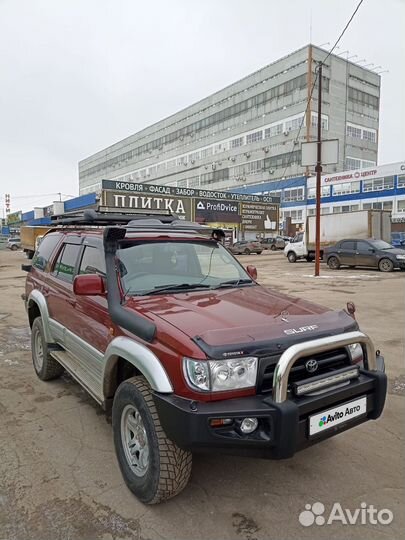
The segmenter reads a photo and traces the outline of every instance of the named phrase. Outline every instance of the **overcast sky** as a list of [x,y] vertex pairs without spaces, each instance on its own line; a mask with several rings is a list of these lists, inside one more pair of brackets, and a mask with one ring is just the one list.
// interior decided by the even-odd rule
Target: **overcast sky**
[[[0,215],[3,215],[4,193],[11,193],[12,211],[50,204],[58,191],[66,195],[78,195],[78,161],[87,156],[163,118],[308,43],[310,39],[310,21],[312,12],[312,43],[319,45],[336,40],[359,0],[74,0],[0,0]],[[339,53],[349,49],[350,53],[390,71],[382,75],[379,164],[405,159],[405,39],[405,0],[365,0],[340,44]]]

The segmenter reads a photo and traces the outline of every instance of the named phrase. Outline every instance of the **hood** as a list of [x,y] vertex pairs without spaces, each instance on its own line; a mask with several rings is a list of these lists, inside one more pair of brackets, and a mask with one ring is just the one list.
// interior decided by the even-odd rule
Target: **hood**
[[296,342],[339,333],[357,328],[356,322],[344,311],[337,312],[304,300],[266,289],[258,285],[239,288],[154,296],[131,299],[127,306],[141,309],[144,314],[154,318],[159,317],[180,330],[194,340],[205,353],[212,357],[222,356],[223,352],[236,351],[241,355],[264,349],[268,353],[272,349],[277,352]]
[[387,253],[395,256],[396,255],[404,255],[404,250],[399,248],[392,248],[390,249],[378,250],[383,253]]

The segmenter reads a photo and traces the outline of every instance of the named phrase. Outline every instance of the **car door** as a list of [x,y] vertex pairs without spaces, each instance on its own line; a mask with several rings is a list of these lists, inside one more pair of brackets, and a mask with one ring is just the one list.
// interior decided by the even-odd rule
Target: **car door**
[[356,266],[356,258],[355,241],[351,240],[347,240],[340,242],[337,247],[336,252],[342,265]]
[[358,240],[356,246],[356,265],[361,266],[377,267],[378,261],[375,250],[369,242],[362,240]]
[[[110,330],[112,327],[112,322],[109,313],[106,295],[94,296],[81,296],[75,296],[75,317],[73,321],[72,332],[76,336],[101,352],[104,353],[112,337]],[[105,279],[106,275],[105,260],[101,239],[95,238],[85,238],[83,245],[83,250],[81,254],[77,275],[90,274],[96,274],[100,275]]]
[[77,265],[82,248],[81,244],[83,239],[79,236],[69,235],[65,239],[61,246],[54,262],[46,283],[49,314],[51,320],[52,332],[59,343],[65,346],[66,336],[66,330],[72,330],[75,320],[75,313],[76,301],[73,292],[73,280],[77,270]]

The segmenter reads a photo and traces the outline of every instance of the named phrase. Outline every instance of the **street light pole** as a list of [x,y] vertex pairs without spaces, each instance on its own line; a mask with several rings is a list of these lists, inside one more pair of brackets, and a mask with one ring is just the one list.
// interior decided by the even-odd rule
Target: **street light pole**
[[318,114],[317,137],[317,161],[315,169],[316,173],[316,210],[315,253],[315,276],[319,276],[320,272],[320,214],[321,192],[321,180],[322,166],[321,162],[322,156],[321,150],[322,122],[321,114],[322,104],[322,63],[320,63],[318,67]]

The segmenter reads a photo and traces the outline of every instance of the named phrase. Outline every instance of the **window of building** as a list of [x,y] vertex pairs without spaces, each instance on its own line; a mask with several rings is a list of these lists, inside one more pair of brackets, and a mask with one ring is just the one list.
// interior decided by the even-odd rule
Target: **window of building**
[[236,148],[244,145],[244,137],[239,137],[230,141],[230,148]]
[[277,124],[265,129],[265,138],[273,137],[274,136],[279,135],[282,133],[283,129],[283,123],[278,123],[280,124]]
[[324,206],[326,207],[322,206],[321,207],[321,212],[322,216],[324,214],[329,214],[330,212],[330,207]]
[[81,249],[81,245],[77,244],[69,244],[65,243],[62,248],[59,254],[57,259],[53,270],[53,274],[58,278],[68,282],[72,282],[74,277],[75,269],[76,264],[79,253]]
[[363,210],[368,210],[372,209],[372,203],[363,203]]
[[189,154],[189,161],[194,161],[194,162],[200,158],[200,153],[201,152],[197,151]]
[[346,194],[357,193],[361,192],[360,191],[360,181],[357,181],[353,182],[346,182],[338,184],[333,185],[332,188],[332,195],[335,196]]
[[300,188],[286,189],[284,190],[283,195],[283,200],[286,202],[299,201],[304,200],[304,188],[302,187],[298,187]]
[[253,143],[257,141],[262,140],[263,136],[263,133],[261,129],[260,131],[255,132],[247,135],[246,138],[247,144]]
[[170,169],[175,167],[176,165],[176,159],[172,159],[167,162],[167,169]]
[[346,128],[346,135],[349,137],[361,139],[362,137],[362,129],[349,124],[348,124]]
[[334,215],[336,213],[341,213],[342,211],[342,207],[340,206],[335,206],[333,207],[333,211]]
[[285,121],[285,125],[284,127],[285,131],[291,131],[298,130],[303,122],[304,114],[303,114],[299,116],[299,117]]
[[397,206],[398,212],[405,212],[405,200],[398,200],[397,202]]
[[[322,115],[321,118],[321,126],[323,130],[328,130],[329,117],[326,115]],[[311,126],[315,128],[318,126],[318,114],[315,112],[311,111]]]
[[370,94],[354,88],[349,86],[348,91],[348,99],[353,102],[356,103],[373,108],[373,109],[378,110],[379,108],[379,98]]
[[60,234],[49,234],[51,235],[46,235],[40,244],[38,249],[36,252],[32,261],[32,265],[36,268],[40,270],[45,270],[48,262],[53,252],[60,240],[61,236]]
[[397,184],[398,188],[402,188],[405,187],[405,175],[399,175],[398,177]]
[[193,188],[198,187],[200,184],[200,178],[199,176],[195,176],[188,179],[188,187]]
[[226,150],[226,146],[225,143],[217,143],[219,144],[215,144],[213,148],[213,154],[221,153],[222,152]]
[[350,211],[356,211],[360,210],[360,205],[358,204],[354,204],[356,205],[351,205],[350,207]]
[[[312,187],[307,189],[307,198],[310,199],[315,199],[316,197],[316,187]],[[330,195],[330,186],[321,186],[321,197],[329,197]]]
[[387,176],[389,177],[369,179],[363,181],[363,192],[379,191],[393,189],[394,187],[394,176]]
[[283,215],[283,219],[290,217],[293,222],[302,222],[302,217],[303,213],[302,209],[298,210],[284,210],[282,211]]
[[99,274],[106,275],[105,261],[102,255],[101,250],[95,247],[86,246],[82,258],[79,271],[80,274]]
[[393,201],[391,200],[387,201],[384,201],[383,204],[383,210],[392,210],[393,208]]
[[363,139],[373,143],[377,142],[376,141],[376,132],[375,130],[363,129],[362,139],[363,137]]
[[353,170],[365,168],[370,167],[372,167],[376,165],[375,161],[366,160],[362,160],[357,158],[350,157],[346,157],[345,162],[345,169],[348,170]]
[[282,191],[280,190],[272,190],[274,191],[269,191],[262,194],[269,195],[275,197],[280,197],[281,199]]
[[309,208],[307,212],[309,216],[315,215],[316,211],[316,209],[314,208]]
[[245,170],[246,174],[254,174],[262,170],[263,168],[263,160],[257,160],[255,161],[249,162],[245,164]]

